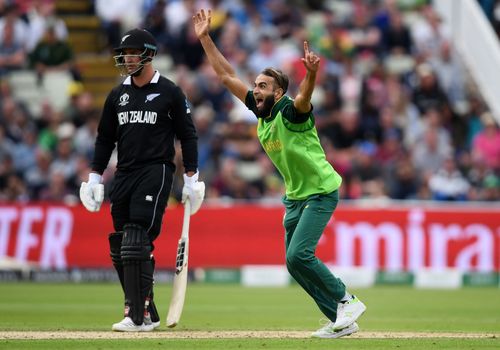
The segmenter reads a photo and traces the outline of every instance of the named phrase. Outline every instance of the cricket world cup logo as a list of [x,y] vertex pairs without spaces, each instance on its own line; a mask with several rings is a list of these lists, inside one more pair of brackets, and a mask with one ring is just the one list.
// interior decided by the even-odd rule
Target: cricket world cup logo
[[119,105],[122,106],[124,106],[128,104],[129,102],[129,95],[126,93],[125,93],[120,96],[120,101]]

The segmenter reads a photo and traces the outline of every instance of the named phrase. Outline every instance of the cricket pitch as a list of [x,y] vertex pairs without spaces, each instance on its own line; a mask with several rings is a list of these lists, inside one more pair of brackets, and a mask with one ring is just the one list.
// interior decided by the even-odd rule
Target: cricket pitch
[[[92,331],[12,331],[0,332],[0,339],[4,340],[9,339],[23,339],[27,340],[50,339],[138,339],[142,338],[161,339],[234,339],[241,338],[270,339],[283,339],[292,338],[299,339],[310,338],[311,331],[260,331],[161,331],[141,333],[131,333]],[[492,333],[462,333],[440,332],[395,332],[373,331],[362,331],[349,336],[349,338],[370,339],[394,339],[417,338],[452,338],[461,339],[472,338],[477,339],[496,338],[500,338],[500,334]]]

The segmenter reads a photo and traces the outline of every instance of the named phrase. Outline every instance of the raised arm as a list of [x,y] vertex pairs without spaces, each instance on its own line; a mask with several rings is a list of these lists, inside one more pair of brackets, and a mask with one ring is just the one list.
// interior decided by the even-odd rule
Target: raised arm
[[308,113],[311,109],[311,98],[315,85],[315,81],[317,72],[319,67],[320,59],[318,56],[311,51],[309,51],[309,47],[307,41],[304,41],[304,58],[301,59],[303,63],[307,70],[306,75],[300,84],[298,93],[294,100],[294,105],[298,112],[303,113]]
[[224,85],[228,88],[231,93],[244,102],[247,94],[248,88],[236,75],[234,70],[227,60],[217,48],[214,43],[209,34],[211,19],[211,9],[207,13],[202,9],[193,16],[193,20],[195,32],[207,56],[209,62]]

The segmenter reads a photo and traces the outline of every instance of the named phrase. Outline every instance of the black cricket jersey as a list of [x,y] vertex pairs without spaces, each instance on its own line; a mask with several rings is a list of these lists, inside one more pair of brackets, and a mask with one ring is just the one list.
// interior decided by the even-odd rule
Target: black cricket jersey
[[125,172],[137,169],[147,165],[162,163],[167,164],[175,169],[173,159],[175,154],[174,141],[176,137],[181,142],[183,163],[186,171],[196,171],[198,158],[197,143],[197,134],[191,117],[189,105],[185,96],[179,87],[156,71],[150,83],[140,87],[134,85],[130,76],[112,90],[106,99],[98,128],[98,132],[95,144],[95,152],[92,164],[92,170],[102,175],[107,166],[116,143],[118,154],[117,172]]

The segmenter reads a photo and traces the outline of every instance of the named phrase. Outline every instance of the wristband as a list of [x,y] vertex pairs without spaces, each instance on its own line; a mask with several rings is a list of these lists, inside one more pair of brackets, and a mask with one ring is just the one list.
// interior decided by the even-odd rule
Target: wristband
[[91,173],[93,172],[89,173],[89,178],[88,183],[91,184],[95,183],[99,184],[101,182],[102,176],[96,173]]

